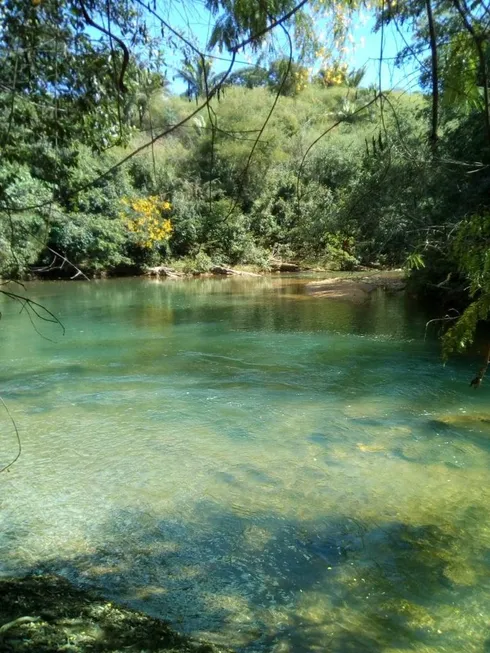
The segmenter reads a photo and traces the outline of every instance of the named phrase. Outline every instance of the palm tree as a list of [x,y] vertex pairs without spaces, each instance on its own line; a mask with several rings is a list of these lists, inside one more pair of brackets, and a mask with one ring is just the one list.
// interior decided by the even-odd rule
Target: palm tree
[[123,115],[127,124],[137,125],[141,129],[143,125],[144,118],[148,112],[151,98],[155,96],[158,92],[164,93],[168,92],[169,82],[165,76],[159,73],[153,73],[142,70],[138,80],[138,84],[133,86],[126,95],[123,107]]
[[185,61],[183,68],[178,71],[174,78],[181,78],[187,85],[187,89],[184,95],[190,99],[194,98],[205,97],[207,93],[216,83],[219,80],[220,74],[212,74],[212,61],[208,59],[204,59],[198,56],[193,59]]
[[358,88],[362,81],[366,73],[366,68],[365,66],[358,69],[353,69],[347,73],[345,80],[346,84],[349,88]]

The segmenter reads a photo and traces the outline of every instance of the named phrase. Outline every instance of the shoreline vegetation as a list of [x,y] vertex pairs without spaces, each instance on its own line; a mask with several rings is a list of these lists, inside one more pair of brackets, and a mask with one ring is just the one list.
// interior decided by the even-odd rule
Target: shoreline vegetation
[[77,588],[62,577],[51,575],[31,575],[19,578],[0,578],[0,649],[5,653],[22,653],[26,652],[51,653],[62,651],[77,653],[91,653],[129,650],[141,652],[194,653],[228,653],[232,650],[219,647],[178,634],[165,622],[122,605],[103,598],[95,592]]
[[[406,271],[400,268],[386,269],[363,267],[350,271],[335,270],[326,268],[312,267],[290,262],[277,264],[266,270],[253,266],[244,266],[230,267],[219,265],[213,265],[206,271],[190,270],[177,263],[175,266],[163,265],[144,268],[139,274],[125,275],[123,276],[146,277],[158,281],[171,281],[210,278],[231,278],[254,279],[298,275],[319,274],[332,275],[325,278],[307,281],[307,276],[302,277],[305,281],[305,295],[315,297],[362,302],[369,298],[372,292],[379,289],[391,292],[401,292],[405,290],[407,285],[407,276]],[[40,281],[47,280],[68,280],[67,277],[54,277],[34,276],[32,280]],[[77,280],[93,280],[86,277],[77,276]],[[103,275],[97,279],[119,278]]]
[[[238,277],[249,278],[278,277],[296,275],[322,274],[329,275],[324,282],[315,280],[316,284],[329,283],[362,282],[368,285],[365,289],[368,293],[376,288],[381,288],[389,290],[401,290],[405,288],[405,282],[408,277],[406,270],[398,267],[394,268],[377,266],[357,266],[351,269],[345,269],[298,262],[275,262],[265,267],[254,265],[240,264],[233,266],[218,264],[211,264],[205,269],[191,266],[187,260],[177,260],[170,263],[136,269],[121,270],[114,274],[104,271],[90,277],[84,274],[72,276],[64,274],[43,274],[32,273],[23,281],[88,281],[113,278],[140,277],[146,277],[161,280],[167,279],[171,280],[199,278],[213,278]],[[311,294],[320,294],[320,290],[312,286]]]
[[140,277],[167,278],[172,279],[199,277],[228,276],[259,277],[272,275],[312,273],[319,273],[345,275],[373,275],[401,273],[405,276],[410,272],[400,267],[377,264],[373,264],[346,266],[331,265],[316,261],[288,261],[274,260],[258,264],[239,263],[231,264],[207,260],[205,265],[200,264],[198,257],[188,257],[162,262],[157,265],[123,266],[116,269],[100,269],[96,271],[77,271],[77,267],[69,262],[66,267],[37,270],[33,268],[22,276],[21,281],[66,280],[93,280],[111,278]]

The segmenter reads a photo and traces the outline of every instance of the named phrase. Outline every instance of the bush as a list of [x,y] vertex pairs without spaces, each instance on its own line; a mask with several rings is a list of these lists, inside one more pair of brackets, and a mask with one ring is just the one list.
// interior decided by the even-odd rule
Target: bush
[[50,227],[49,242],[50,247],[64,256],[70,261],[87,273],[99,273],[103,271],[113,271],[123,265],[129,265],[133,262],[128,251],[128,234],[121,220],[107,218],[97,215],[77,213],[59,215]]
[[49,186],[38,179],[33,178],[27,166],[23,165],[4,163],[0,169],[0,195],[3,199],[2,204],[4,208],[0,212],[0,274],[5,277],[17,278],[25,275],[41,254],[45,246],[47,235],[46,224],[52,214],[57,212],[56,208],[48,204],[42,209],[16,212],[17,208],[48,203],[51,197],[51,192]]

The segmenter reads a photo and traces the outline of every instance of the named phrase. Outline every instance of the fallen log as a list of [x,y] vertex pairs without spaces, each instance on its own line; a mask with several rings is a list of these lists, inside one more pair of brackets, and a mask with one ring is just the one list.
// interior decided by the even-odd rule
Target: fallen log
[[278,272],[297,272],[301,271],[301,267],[298,264],[294,263],[277,261],[273,261],[270,265],[271,271]]
[[158,277],[163,276],[174,279],[181,278],[183,275],[177,272],[171,268],[164,266],[157,266],[153,267],[145,268],[145,275]]
[[210,270],[210,272],[217,275],[236,276],[261,277],[262,275],[256,273],[224,267],[225,266],[213,266]]

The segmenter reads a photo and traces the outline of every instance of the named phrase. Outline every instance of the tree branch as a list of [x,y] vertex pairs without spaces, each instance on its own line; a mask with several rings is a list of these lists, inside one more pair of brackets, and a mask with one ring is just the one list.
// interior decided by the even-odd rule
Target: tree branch
[[270,31],[279,25],[283,24],[285,22],[301,9],[308,3],[308,0],[302,0],[301,2],[283,16],[275,21],[274,21],[267,27],[258,33],[253,35],[247,39],[230,49],[231,52],[236,54],[239,50],[243,48],[247,45],[261,38]]
[[[16,437],[18,450],[16,455],[11,461],[0,470],[0,474],[1,473],[7,470],[20,458],[22,451],[21,441],[18,429],[16,423],[11,414],[4,400],[0,396],[0,401],[4,408],[13,426]],[[3,625],[0,629],[0,638],[4,632],[14,625],[14,622],[10,622],[10,624]]]
[[484,37],[478,34],[477,33],[460,1],[461,0],[453,0],[453,3],[459,13],[465,27],[473,39],[476,47],[479,60],[484,79],[483,89],[484,99],[485,123],[487,131],[487,135],[490,142],[490,106],[488,86],[488,67],[484,49],[483,47]]
[[[299,168],[298,167],[296,194],[298,206],[299,205],[300,199],[299,188],[300,190],[301,177],[305,161],[307,156],[313,147],[326,135],[345,121],[345,119],[341,118],[332,125],[321,134],[309,145],[302,158]],[[351,117],[356,115],[365,110],[370,106],[377,102],[380,96],[377,92],[373,99],[352,113]]]
[[434,152],[437,145],[438,137],[438,116],[439,94],[438,69],[437,43],[436,38],[436,34],[431,3],[431,0],[426,0],[426,7],[429,31],[431,55],[432,85],[432,124],[429,139]]
[[87,24],[108,36],[112,44],[112,40],[116,41],[123,53],[123,60],[118,82],[118,87],[121,93],[127,93],[127,88],[124,83],[124,78],[129,62],[129,51],[125,43],[119,38],[111,33],[110,29],[106,30],[103,26],[98,25],[89,15],[85,7],[83,0],[79,0],[79,4],[81,9],[82,14]]

